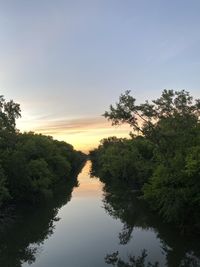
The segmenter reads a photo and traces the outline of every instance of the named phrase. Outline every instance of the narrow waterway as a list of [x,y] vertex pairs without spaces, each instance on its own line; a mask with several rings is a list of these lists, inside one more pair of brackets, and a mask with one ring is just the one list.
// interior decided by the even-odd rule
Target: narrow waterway
[[178,236],[164,225],[160,224],[159,220],[153,215],[147,212],[145,208],[134,196],[127,196],[120,188],[114,189],[105,188],[98,178],[91,178],[89,173],[91,164],[88,160],[78,177],[78,185],[73,186],[67,191],[63,193],[56,205],[47,207],[45,206],[34,212],[29,212],[23,220],[19,221],[16,225],[7,231],[5,235],[1,234],[2,238],[0,248],[0,266],[5,267],[17,267],[21,266],[26,267],[30,266],[35,267],[98,267],[110,266],[105,259],[110,254],[116,252],[119,257],[127,263],[130,255],[137,257],[141,256],[142,252],[145,248],[147,256],[145,262],[155,263],[155,261],[159,261],[159,266],[168,266],[172,267],[183,266],[200,266],[193,263],[199,263],[199,244]]

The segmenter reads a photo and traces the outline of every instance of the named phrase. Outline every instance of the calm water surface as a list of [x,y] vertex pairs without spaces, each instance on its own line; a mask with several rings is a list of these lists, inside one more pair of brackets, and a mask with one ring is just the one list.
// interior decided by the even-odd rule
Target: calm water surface
[[176,232],[161,224],[159,219],[152,215],[141,201],[138,201],[134,195],[129,195],[121,188],[107,188],[96,178],[90,178],[89,172],[91,163],[88,161],[82,170],[78,177],[78,187],[75,182],[58,193],[58,198],[51,203],[43,206],[36,210],[26,210],[21,212],[21,216],[15,223],[0,232],[0,266],[5,267],[26,267],[30,266],[35,267],[98,267],[111,266],[106,263],[105,258],[108,254],[115,252],[125,261],[128,261],[128,255],[139,257],[144,248],[147,254],[146,262],[149,261],[153,263],[158,260],[160,266],[168,266],[172,267],[183,266],[200,266],[200,246],[198,240],[178,236]]

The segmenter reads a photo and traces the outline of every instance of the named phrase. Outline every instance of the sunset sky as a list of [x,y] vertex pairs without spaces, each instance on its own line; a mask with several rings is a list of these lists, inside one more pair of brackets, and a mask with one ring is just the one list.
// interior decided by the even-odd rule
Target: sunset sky
[[113,128],[101,115],[110,105],[118,100],[119,94],[130,88],[138,103],[148,99],[158,98],[164,88],[179,90],[184,88],[192,93],[195,97],[199,97],[200,71],[200,15],[200,0],[170,0],[166,1],[158,0],[57,0],[0,0],[0,94],[4,95],[7,100],[11,99],[21,104],[22,116],[17,125],[21,131],[34,131],[53,136],[57,139],[69,142],[76,148],[85,151],[97,146],[99,140],[112,135],[127,136],[130,130],[129,126]]

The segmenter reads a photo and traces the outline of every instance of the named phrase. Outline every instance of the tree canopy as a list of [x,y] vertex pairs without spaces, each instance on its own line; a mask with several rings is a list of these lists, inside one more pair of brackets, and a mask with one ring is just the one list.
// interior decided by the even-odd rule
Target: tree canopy
[[10,131],[12,132],[16,130],[16,119],[20,117],[21,117],[21,112],[20,105],[14,102],[12,101],[14,100],[6,101],[2,95],[0,95],[0,130],[1,132],[5,130],[6,131]]
[[104,113],[105,118],[111,121],[113,125],[128,123],[133,129],[130,140],[117,141],[113,142],[114,138],[104,140],[96,151],[91,154],[100,168],[102,174],[108,178],[104,181],[111,179],[120,179],[128,182],[132,181],[132,186],[140,188],[144,198],[148,201],[152,208],[157,210],[164,219],[166,221],[177,224],[184,231],[189,226],[190,230],[192,224],[194,229],[200,229],[199,219],[200,215],[200,161],[199,157],[200,153],[200,99],[195,99],[186,91],[164,90],[159,98],[150,102],[148,101],[138,105],[135,98],[127,91],[119,97],[119,101],[115,105],[111,105],[109,110]]
[[0,96],[0,206],[9,201],[14,202],[24,201],[34,203],[39,201],[42,197],[53,194],[54,187],[60,181],[64,179],[69,179],[71,174],[79,169],[80,166],[85,159],[85,155],[79,151],[75,151],[73,147],[65,142],[54,141],[52,137],[39,134],[34,134],[33,132],[25,133],[20,133],[16,128],[16,121],[21,115],[20,105],[16,103],[12,100],[6,101],[3,96]]
[[136,106],[136,99],[130,95],[130,91],[127,91],[119,97],[119,102],[114,106],[110,104],[110,111],[106,111],[103,115],[108,119],[111,120],[113,125],[116,125],[122,123],[127,123],[132,126],[134,130],[141,133],[145,136],[148,135],[148,131],[152,131],[153,128],[162,120],[169,118],[175,118],[177,119],[181,117],[185,119],[191,119],[190,123],[194,124],[199,121],[200,113],[200,99],[194,100],[193,101],[193,97],[188,92],[184,90],[180,91],[168,90],[165,89],[162,93],[161,97],[149,103],[148,99],[145,103]]

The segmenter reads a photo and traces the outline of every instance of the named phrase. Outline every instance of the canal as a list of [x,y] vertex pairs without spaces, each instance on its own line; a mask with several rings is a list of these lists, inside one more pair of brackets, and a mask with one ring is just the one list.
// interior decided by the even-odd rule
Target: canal
[[22,211],[14,223],[4,229],[1,229],[0,236],[1,240],[0,249],[0,266],[5,267],[80,267],[108,267],[121,262],[121,266],[141,266],[130,264],[130,256],[136,260],[142,258],[145,252],[144,262],[146,267],[148,262],[153,264],[157,261],[161,267],[166,266],[173,267],[182,266],[187,267],[200,266],[200,246],[198,241],[193,238],[179,236],[176,231],[160,222],[160,219],[150,212],[143,202],[138,200],[134,194],[127,193],[125,189],[117,187],[113,188],[106,187],[95,177],[91,178],[90,174],[91,162],[87,162],[78,176],[78,183],[74,181],[69,187],[63,188],[58,194],[57,199],[48,204],[43,205],[38,209],[34,210],[26,209]]

